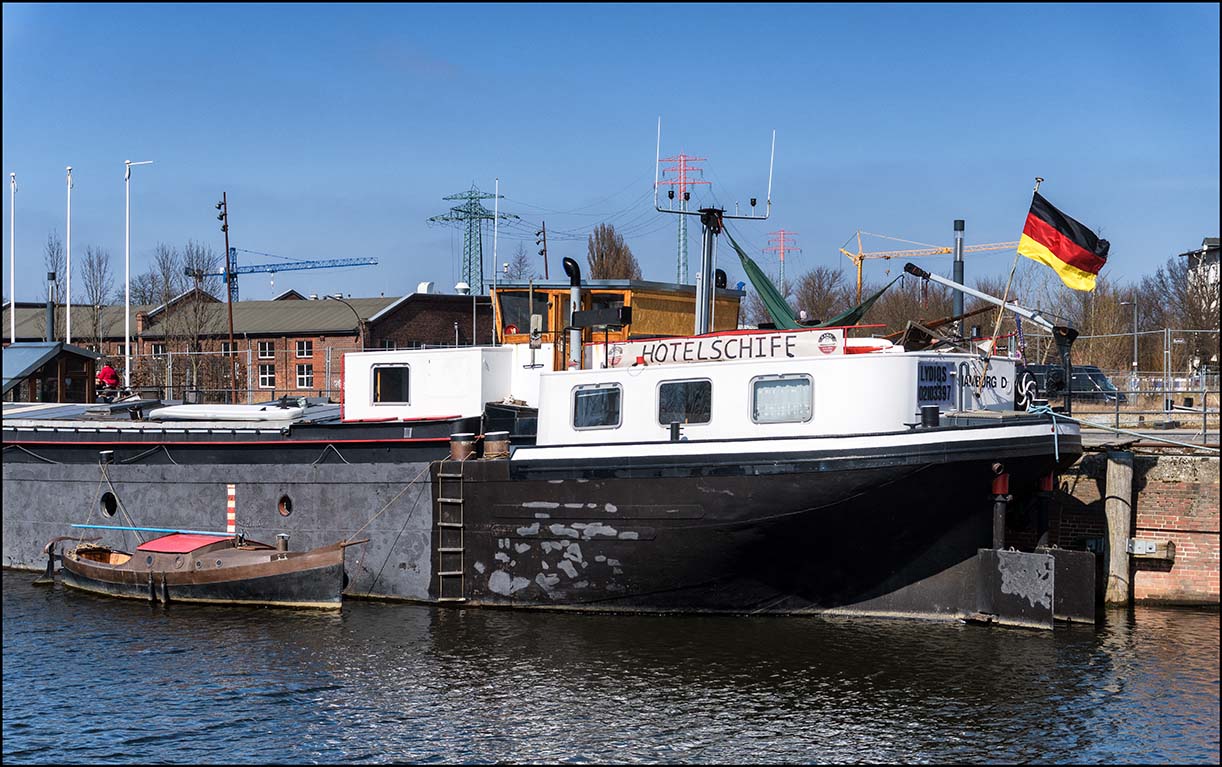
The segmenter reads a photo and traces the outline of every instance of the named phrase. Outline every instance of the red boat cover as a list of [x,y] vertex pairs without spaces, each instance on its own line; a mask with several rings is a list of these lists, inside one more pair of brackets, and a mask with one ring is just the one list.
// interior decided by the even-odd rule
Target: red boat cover
[[157,538],[143,543],[137,547],[138,551],[162,553],[187,553],[213,543],[230,539],[224,536],[217,536],[174,533]]

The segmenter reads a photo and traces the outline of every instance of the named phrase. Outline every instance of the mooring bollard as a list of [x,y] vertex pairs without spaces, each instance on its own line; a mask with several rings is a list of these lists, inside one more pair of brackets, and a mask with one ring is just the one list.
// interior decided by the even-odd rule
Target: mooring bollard
[[1107,576],[1104,600],[1107,605],[1128,605],[1131,598],[1131,580],[1130,559],[1127,544],[1132,533],[1133,515],[1133,453],[1124,451],[1108,451],[1104,506],[1108,531],[1105,541],[1105,555]]

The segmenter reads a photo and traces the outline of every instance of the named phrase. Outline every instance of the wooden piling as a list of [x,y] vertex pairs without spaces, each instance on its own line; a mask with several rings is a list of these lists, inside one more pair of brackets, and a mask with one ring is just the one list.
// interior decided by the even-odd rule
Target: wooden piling
[[1128,540],[1132,537],[1133,513],[1133,453],[1124,451],[1108,451],[1105,494],[1105,512],[1108,532],[1105,542],[1105,556],[1107,575],[1104,602],[1109,605],[1126,605],[1130,603],[1132,594],[1131,581],[1130,556],[1127,549]]

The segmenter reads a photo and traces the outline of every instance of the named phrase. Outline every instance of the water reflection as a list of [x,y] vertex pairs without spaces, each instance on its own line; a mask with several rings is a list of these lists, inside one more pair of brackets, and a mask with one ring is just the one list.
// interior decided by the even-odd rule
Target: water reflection
[[925,622],[808,618],[605,616],[433,608],[353,601],[337,614],[185,606],[165,608],[29,586],[29,574],[4,573],[4,761],[357,762],[681,761],[686,762],[1003,761],[1218,762],[1218,612],[1144,609],[1111,613],[1100,630],[1075,626],[1048,633]]

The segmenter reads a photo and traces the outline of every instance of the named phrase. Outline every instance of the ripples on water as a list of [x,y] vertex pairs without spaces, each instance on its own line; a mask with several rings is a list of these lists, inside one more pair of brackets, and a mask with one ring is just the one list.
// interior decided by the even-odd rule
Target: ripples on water
[[437,608],[349,601],[339,613],[178,605],[166,608],[31,585],[33,573],[6,571],[3,576],[3,759],[5,763],[438,762],[1219,762],[1219,612],[1142,608],[1111,613],[1103,628],[1059,628],[1053,633],[910,621],[777,618],[609,616]]

